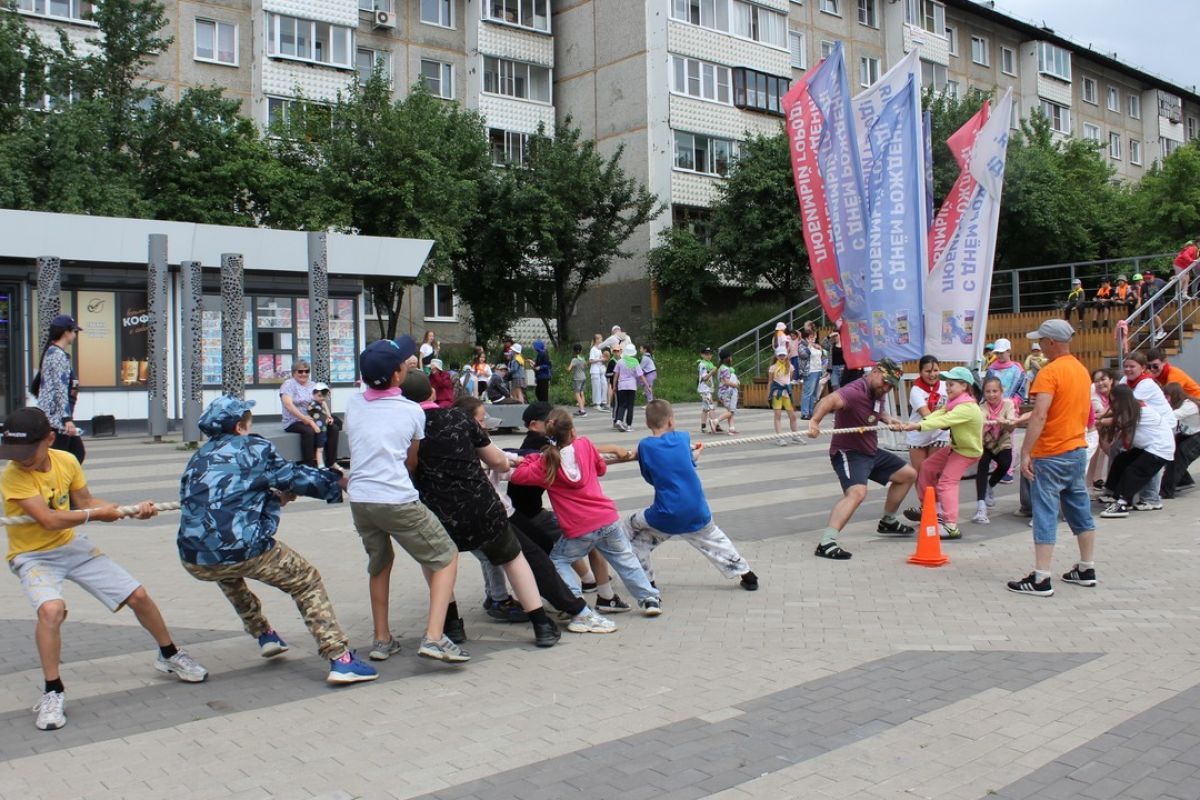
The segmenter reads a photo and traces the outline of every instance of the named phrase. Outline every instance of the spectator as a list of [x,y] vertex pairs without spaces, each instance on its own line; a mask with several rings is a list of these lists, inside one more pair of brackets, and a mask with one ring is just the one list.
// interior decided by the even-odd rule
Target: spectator
[[429,363],[429,381],[434,393],[434,401],[439,408],[448,408],[454,403],[454,389],[453,380],[449,372],[444,369],[443,362],[438,358],[432,358]]
[[1154,297],[1166,287],[1166,281],[1156,276],[1153,272],[1148,270],[1144,274],[1145,276],[1141,295],[1143,303],[1152,302],[1153,325],[1152,326],[1154,342],[1159,342],[1167,337],[1167,332],[1163,329],[1162,314],[1169,302],[1169,293],[1164,293],[1161,297]]
[[1088,587],[1096,585],[1094,558],[1095,525],[1090,509],[1090,498],[1084,484],[1087,464],[1085,433],[1090,407],[1090,377],[1087,370],[1070,351],[1070,341],[1075,332],[1069,322],[1051,319],[1026,336],[1042,343],[1050,362],[1039,372],[1031,389],[1034,405],[1021,451],[1021,471],[1031,482],[1035,567],[1027,577],[1006,584],[1009,591],[1043,597],[1054,595],[1050,575],[1060,507],[1079,545],[1080,558],[1075,566],[1062,576],[1065,581]]
[[1078,278],[1074,278],[1071,283],[1071,288],[1066,298],[1064,309],[1064,319],[1069,323],[1072,311],[1077,311],[1079,323],[1079,327],[1082,328],[1084,323],[1084,312],[1086,305],[1085,294],[1082,285],[1082,281]]
[[423,337],[422,343],[419,348],[419,352],[421,367],[428,372],[431,361],[435,358],[439,358],[440,346],[432,330],[426,330]]
[[1113,290],[1110,279],[1106,275],[1101,281],[1101,285],[1094,295],[1093,302],[1092,329],[1099,329],[1102,317],[1105,328],[1110,327],[1110,313],[1113,302]]
[[834,391],[841,387],[841,380],[845,367],[845,360],[839,332],[835,331],[828,337],[827,348],[831,373],[829,383],[830,391]]
[[1001,338],[994,343],[994,360],[987,370],[985,377],[997,377],[1000,381],[1003,388],[1003,396],[1013,399],[1015,407],[1019,407],[1027,393],[1028,387],[1025,368],[1016,361],[1011,360],[1012,345],[1009,339]]
[[585,391],[587,383],[588,362],[582,355],[582,344],[573,344],[573,357],[568,367],[572,377],[572,387],[577,406],[574,416],[587,416]]
[[547,352],[545,343],[539,339],[534,342],[534,349],[536,354],[534,362],[535,386],[536,400],[543,402],[548,402],[550,381],[552,376],[552,364]]
[[[1136,307],[1136,293],[1133,287],[1129,283],[1125,275],[1117,275],[1117,284],[1115,288],[1114,306],[1119,309],[1123,308],[1126,315]],[[1140,276],[1136,276],[1140,281]]]
[[[316,437],[322,433],[321,424],[310,414],[314,401],[314,384],[310,382],[311,366],[307,361],[300,359],[293,364],[291,377],[281,385],[279,392],[282,406],[281,419],[285,431],[301,436],[301,462],[316,468]],[[336,463],[338,456],[339,431],[334,425],[325,430],[326,437],[323,449],[323,459],[326,466]]]
[[808,372],[803,376],[804,382],[804,392],[801,402],[801,419],[810,419],[821,392],[821,382],[825,369],[824,351],[818,342],[816,329],[805,329],[803,344],[808,353]]
[[521,402],[512,398],[508,386],[507,380],[508,366],[502,362],[495,365],[492,375],[488,382],[486,390],[488,401],[495,404],[515,404]]
[[1173,265],[1176,272],[1182,275],[1180,282],[1180,289],[1182,297],[1186,299],[1193,299],[1189,292],[1189,286],[1191,279],[1191,274],[1200,258],[1200,250],[1193,240],[1189,240],[1175,257]]
[[508,363],[508,383],[513,398],[518,402],[522,403],[526,402],[524,392],[527,383],[526,360],[522,354],[522,345],[518,343],[513,343],[510,349],[510,359]]
[[37,399],[37,405],[46,415],[56,435],[50,448],[72,453],[81,465],[86,455],[81,436],[73,420],[74,407],[78,396],[79,382],[67,351],[82,330],[71,316],[61,314],[54,317],[51,321],[38,372],[33,379],[31,390]]
[[588,355],[589,374],[591,383],[592,403],[597,410],[609,410],[607,401],[608,395],[607,382],[605,378],[605,365],[606,359],[603,353],[602,342],[602,336],[598,333],[593,335],[593,342]]
[[1036,378],[1037,372],[1046,365],[1047,360],[1041,349],[1041,345],[1037,342],[1031,343],[1031,352],[1026,358],[1023,365],[1026,373],[1026,384],[1031,385],[1032,381]]

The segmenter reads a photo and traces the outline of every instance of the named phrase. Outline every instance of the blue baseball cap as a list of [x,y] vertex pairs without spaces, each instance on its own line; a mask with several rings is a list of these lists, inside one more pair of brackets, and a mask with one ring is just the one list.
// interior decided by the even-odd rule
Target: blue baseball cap
[[59,327],[78,332],[83,330],[72,316],[64,314],[58,314],[50,322],[50,327]]
[[244,400],[231,395],[221,395],[210,404],[201,416],[198,424],[201,431],[211,437],[232,432],[237,422],[249,411],[255,406],[255,400]]
[[384,339],[372,343],[359,355],[359,367],[363,380],[373,388],[387,388],[391,381],[392,376],[406,361],[417,353],[417,343],[409,336],[403,335],[394,340]]

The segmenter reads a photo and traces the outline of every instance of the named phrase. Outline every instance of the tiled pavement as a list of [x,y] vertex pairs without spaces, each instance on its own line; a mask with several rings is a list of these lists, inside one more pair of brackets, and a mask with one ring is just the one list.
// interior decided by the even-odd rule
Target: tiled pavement
[[[1200,797],[1200,664],[1197,660],[1197,499],[1185,496],[1163,510],[1101,524],[1096,590],[1057,584],[1054,599],[1033,599],[1006,593],[1002,581],[1028,571],[1032,551],[1025,521],[1013,517],[1014,492],[1004,488],[992,526],[964,524],[965,540],[946,544],[951,565],[930,571],[903,563],[913,544],[873,535],[881,492],[877,487],[842,541],[856,556],[846,564],[813,559],[814,538],[838,492],[820,441],[803,447],[746,446],[707,451],[701,474],[717,517],[763,579],[763,589],[752,595],[723,580],[691,548],[667,544],[655,554],[667,613],[659,619],[617,618],[623,629],[608,637],[567,636],[556,649],[535,651],[527,627],[491,624],[477,607],[481,586],[471,559],[466,561],[458,585],[475,659],[463,668],[447,668],[414,658],[424,593],[416,570],[402,562],[393,580],[393,618],[406,651],[381,666],[381,681],[362,687],[332,690],[288,598],[263,587],[264,606],[294,649],[278,663],[263,662],[216,588],[187,578],[174,554],[172,518],[89,527],[91,537],[147,584],[177,636],[214,674],[204,686],[180,685],[152,670],[152,645],[128,612],[112,615],[72,586],[64,654],[70,724],[58,733],[37,732],[28,709],[40,689],[30,612],[13,577],[0,583],[0,798],[473,798],[644,797],[793,798]],[[286,509],[281,535],[321,568],[343,624],[361,646],[371,638],[362,556],[345,508],[304,501]],[[186,452],[127,439],[93,442],[86,468],[95,494],[115,500],[173,499]],[[614,467],[603,483],[624,512],[641,507],[650,494],[632,465]],[[633,441],[634,434],[609,433],[594,413],[580,425],[599,440]],[[766,411],[739,414],[746,435],[770,430]],[[1064,541],[1055,570],[1069,568],[1073,545]],[[684,407],[679,416],[692,429],[696,410]]]

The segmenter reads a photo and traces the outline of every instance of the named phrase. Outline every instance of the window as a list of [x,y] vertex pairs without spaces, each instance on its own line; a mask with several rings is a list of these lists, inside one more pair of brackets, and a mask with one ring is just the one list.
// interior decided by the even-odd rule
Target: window
[[528,150],[529,134],[490,128],[488,132],[491,147],[493,164],[500,166],[505,166],[513,164],[524,166],[528,163]]
[[453,69],[451,64],[433,60],[421,59],[421,83],[433,96],[445,99],[454,99]]
[[671,15],[674,19],[707,28],[724,31],[729,31],[729,22],[728,3],[724,0],[671,0]]
[[1050,122],[1051,129],[1056,132],[1070,135],[1071,129],[1070,108],[1042,99],[1040,106],[1042,112]]
[[352,68],[352,30],[347,27],[271,13],[268,17],[267,38],[267,52],[272,57],[293,59],[345,68]]
[[366,11],[370,12],[379,11],[391,11],[391,0],[358,0],[358,6],[360,11]]
[[1071,78],[1071,60],[1070,51],[1047,42],[1038,42],[1039,72],[1056,77],[1069,82]]
[[235,24],[202,19],[196,19],[195,24],[195,43],[194,56],[195,60],[226,64],[236,66],[238,62],[237,51],[237,28]]
[[673,92],[700,99],[729,104],[731,100],[730,89],[731,83],[730,68],[679,56],[673,56]]
[[549,0],[484,0],[484,15],[486,19],[505,23],[535,30],[548,32],[550,27],[549,20]]
[[390,83],[390,54],[386,51],[369,49],[360,47],[356,51],[356,67],[360,85],[366,85],[377,66],[383,74],[384,79]]
[[449,28],[453,28],[452,0],[420,0],[420,18],[423,23]]
[[737,144],[729,140],[708,136],[675,131],[675,167],[682,170],[723,177],[727,175],[732,161],[736,158]]
[[819,0],[819,11],[826,13],[841,16],[840,5],[840,0]]
[[791,85],[789,79],[745,68],[736,68],[732,70],[733,84],[733,106],[749,110],[779,115],[783,114],[781,101]]
[[946,96],[955,100],[959,99],[959,83],[955,80],[947,80],[945,90]]
[[861,87],[869,87],[879,80],[880,74],[880,59],[871,57],[860,57],[859,62],[859,82]]
[[549,103],[551,100],[551,86],[550,69],[546,67],[489,56],[484,56],[484,75],[483,92]]
[[835,46],[834,42],[826,40],[822,40],[820,43],[821,53],[821,58],[824,59],[829,57],[833,51]]
[[788,32],[788,38],[791,66],[798,69],[806,69],[806,49],[805,36],[803,32],[793,30]]
[[1182,117],[1182,103],[1181,98],[1160,91],[1158,94],[1159,116],[1165,118],[1170,122],[1177,123],[1181,121]]
[[88,0],[18,0],[17,6],[18,10],[33,14],[79,21],[90,21],[92,16],[92,3]]
[[879,28],[877,0],[858,0],[858,22],[862,25],[873,28]]
[[1088,123],[1083,124],[1083,138],[1090,141],[1097,143],[1101,142],[1100,135],[1100,128],[1096,125]]
[[990,46],[987,38],[980,36],[971,36],[971,56],[973,63],[985,66],[990,66]]
[[1119,133],[1113,132],[1109,134],[1109,154],[1112,159],[1119,160],[1121,159],[1121,137]]
[[935,91],[944,92],[947,86],[947,68],[944,66],[921,60],[922,76],[922,86],[928,88],[934,89]]
[[1107,109],[1110,111],[1120,113],[1120,108],[1119,91],[1116,87],[1110,86],[1107,89]]
[[436,320],[455,321],[454,300],[454,293],[450,286],[443,284],[432,284],[424,287],[424,316],[426,320]]
[[1141,165],[1142,161],[1141,150],[1142,152],[1141,141],[1137,139],[1131,138],[1129,144],[1129,160],[1132,165]]
[[1160,137],[1159,142],[1161,154],[1164,159],[1168,157],[1176,151],[1181,145],[1179,142],[1165,137]]
[[1186,132],[1187,140],[1190,141],[1196,139],[1200,133],[1200,125],[1196,117],[1187,117],[1186,122]]
[[1082,95],[1084,102],[1095,105],[1098,105],[1097,88],[1097,84],[1095,80],[1091,78],[1085,77],[1082,80]]
[[733,1],[734,20],[734,34],[754,41],[786,48],[787,15],[739,0]]
[[332,123],[332,108],[328,104],[315,102],[310,100],[305,101],[275,96],[267,96],[267,125],[284,124],[289,123],[293,115],[302,109],[307,117],[306,126],[314,130],[323,127],[329,127]]
[[[1131,93],[1128,98],[1128,116],[1133,119],[1141,119],[1141,96],[1135,93]],[[1132,159],[1132,148],[1131,150],[1131,161]]]
[[936,34],[944,36],[946,31],[945,8],[943,4],[934,0],[906,0],[905,11],[905,21],[909,24],[917,26]]
[[948,41],[948,51],[951,56],[959,56],[958,45],[957,28],[953,26],[946,26],[944,29],[944,34]]
[[1016,53],[1014,49],[1001,46],[1000,51],[1000,61],[1001,71],[1006,74],[1015,76],[1017,74],[1016,69]]

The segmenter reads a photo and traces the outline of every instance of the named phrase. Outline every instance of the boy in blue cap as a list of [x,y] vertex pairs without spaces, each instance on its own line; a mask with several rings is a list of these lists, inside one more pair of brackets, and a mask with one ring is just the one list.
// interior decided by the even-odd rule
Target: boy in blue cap
[[343,478],[339,472],[290,462],[282,457],[271,442],[250,432],[253,402],[226,395],[214,399],[202,416],[198,427],[211,438],[190,459],[181,479],[181,520],[176,543],[185,571],[200,580],[216,582],[242,620],[247,633],[257,638],[262,656],[270,659],[289,649],[262,613],[261,603],[245,583],[248,577],[278,588],[293,598],[318,646],[319,654],[331,664],[326,680],[334,685],[376,680],[377,671],[357,659],[349,647],[349,639],[337,621],[319,572],[297,552],[275,539],[281,506],[300,493],[332,503],[342,502]]

